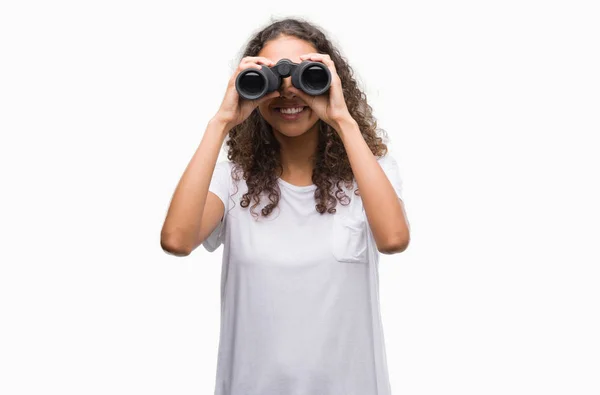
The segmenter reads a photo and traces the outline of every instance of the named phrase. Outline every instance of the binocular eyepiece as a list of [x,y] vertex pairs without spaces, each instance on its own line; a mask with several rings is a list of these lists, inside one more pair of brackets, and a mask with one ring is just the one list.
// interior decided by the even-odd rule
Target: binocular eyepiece
[[246,69],[240,72],[237,77],[235,82],[237,91],[241,98],[252,100],[256,100],[280,88],[282,82],[282,78],[291,77],[293,86],[312,96],[320,95],[328,91],[331,83],[331,74],[327,66],[320,62],[308,61],[304,61],[300,63],[295,63],[288,59],[281,59],[278,63],[271,67],[261,65],[261,69]]

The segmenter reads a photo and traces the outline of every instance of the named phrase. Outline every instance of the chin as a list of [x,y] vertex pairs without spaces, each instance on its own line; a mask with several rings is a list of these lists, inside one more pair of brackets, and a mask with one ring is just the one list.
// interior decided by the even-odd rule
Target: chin
[[273,129],[283,135],[290,137],[296,137],[302,135],[310,130],[313,125],[311,124],[306,124],[302,125],[298,124],[294,125],[277,124],[273,124]]

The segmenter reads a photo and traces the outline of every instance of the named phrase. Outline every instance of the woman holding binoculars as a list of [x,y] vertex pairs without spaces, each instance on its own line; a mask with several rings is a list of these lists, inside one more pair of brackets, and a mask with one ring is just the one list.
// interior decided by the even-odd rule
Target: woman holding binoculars
[[[271,23],[252,37],[226,89],[220,108],[209,122],[201,142],[175,190],[161,233],[161,248],[174,255],[187,256],[201,244],[210,253],[223,244],[221,291],[221,325],[215,395],[390,395],[390,390],[379,306],[378,273],[379,254],[395,254],[404,251],[409,243],[409,226],[402,199],[402,182],[398,165],[377,133],[377,124],[363,92],[358,87],[350,67],[321,29],[305,20],[289,18]],[[228,161],[216,162],[224,141],[228,147]]]

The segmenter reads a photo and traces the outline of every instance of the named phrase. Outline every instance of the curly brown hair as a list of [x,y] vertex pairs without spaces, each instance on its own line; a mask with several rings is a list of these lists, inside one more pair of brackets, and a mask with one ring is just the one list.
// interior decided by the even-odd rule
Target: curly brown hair
[[[280,191],[275,170],[281,168],[279,142],[275,139],[271,126],[264,120],[257,107],[246,120],[229,131],[226,145],[229,147],[227,157],[234,165],[232,176],[236,181],[240,180],[239,170],[241,170],[249,190],[241,198],[241,206],[246,208],[254,201],[251,211],[252,215],[256,215],[253,210],[260,204],[261,195],[264,191],[270,201],[261,211],[263,216],[268,217],[280,200]],[[344,96],[349,112],[360,128],[362,136],[374,155],[380,157],[388,152],[388,147],[378,135],[378,131],[388,137],[385,131],[377,127],[377,122],[372,113],[372,109],[353,76],[353,70],[321,29],[314,24],[302,19],[294,18],[288,18],[272,22],[253,36],[249,41],[239,60],[244,57],[257,56],[266,43],[283,35],[295,37],[309,42],[316,48],[318,53],[328,54],[334,63],[337,73],[340,77]],[[349,189],[353,186],[354,176],[343,143],[336,131],[328,124],[319,119],[319,138],[317,150],[313,158],[314,162],[312,181],[318,187],[315,191],[316,211],[321,214],[326,213],[334,214],[338,199],[343,206],[349,204],[349,198],[340,186],[343,181]],[[334,195],[333,191],[334,184],[337,188]],[[359,194],[357,189],[354,194]]]

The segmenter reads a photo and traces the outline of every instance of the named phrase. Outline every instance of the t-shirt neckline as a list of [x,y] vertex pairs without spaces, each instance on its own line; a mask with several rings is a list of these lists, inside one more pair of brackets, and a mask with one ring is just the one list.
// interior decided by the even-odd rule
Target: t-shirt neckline
[[301,192],[310,191],[316,190],[317,186],[314,184],[309,185],[305,186],[300,186],[294,185],[280,178],[278,178],[278,182],[282,185],[292,190]]

